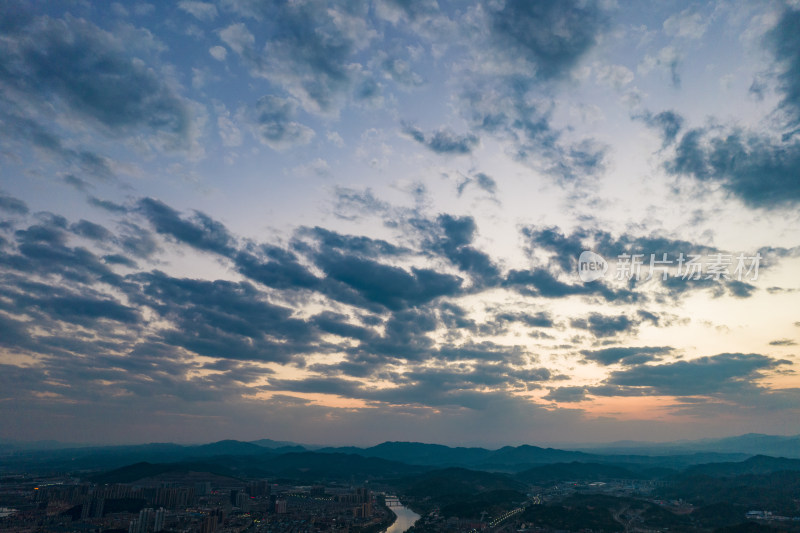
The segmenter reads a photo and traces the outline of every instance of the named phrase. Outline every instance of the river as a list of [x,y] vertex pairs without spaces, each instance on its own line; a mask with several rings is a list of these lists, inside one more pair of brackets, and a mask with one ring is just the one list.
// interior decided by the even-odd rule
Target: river
[[394,506],[400,501],[395,497],[387,496],[386,501],[394,504],[389,508],[398,517],[389,528],[384,531],[384,533],[403,533],[412,526],[421,516],[402,505]]

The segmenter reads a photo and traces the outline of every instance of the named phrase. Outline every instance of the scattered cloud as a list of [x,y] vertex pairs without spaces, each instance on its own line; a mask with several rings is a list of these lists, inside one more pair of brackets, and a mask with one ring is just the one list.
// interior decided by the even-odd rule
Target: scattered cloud
[[472,134],[459,135],[448,129],[439,129],[432,134],[426,135],[421,129],[407,123],[403,125],[403,133],[413,140],[423,145],[432,151],[438,154],[461,155],[469,154],[479,144],[479,138]]
[[252,119],[254,131],[259,140],[271,148],[279,150],[301,145],[308,144],[316,134],[311,128],[293,120],[296,114],[296,104],[291,100],[269,95],[263,97],[257,102]]

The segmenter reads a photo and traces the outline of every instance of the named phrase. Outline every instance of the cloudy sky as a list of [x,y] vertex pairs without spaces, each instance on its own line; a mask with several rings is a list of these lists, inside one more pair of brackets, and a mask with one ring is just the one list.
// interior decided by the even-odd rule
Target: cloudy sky
[[[362,1],[94,2],[90,1],[2,3],[0,9],[0,438],[107,443],[269,438],[323,444],[371,444],[392,440],[488,445],[700,438],[747,433],[800,434],[800,230],[800,5],[758,1],[646,2],[620,0]],[[584,250],[605,258],[607,271],[589,282],[577,261]]]

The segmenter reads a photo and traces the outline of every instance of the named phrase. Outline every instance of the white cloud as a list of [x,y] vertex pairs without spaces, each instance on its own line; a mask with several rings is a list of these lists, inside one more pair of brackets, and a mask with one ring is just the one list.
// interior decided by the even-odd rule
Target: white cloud
[[693,8],[687,8],[679,14],[673,15],[666,19],[663,25],[664,30],[666,34],[673,36],[692,39],[700,39],[704,34],[710,21],[708,17],[694,11]]
[[230,25],[219,32],[220,39],[226,44],[235,52],[241,55],[252,50],[255,44],[255,37],[242,22]]
[[227,56],[227,49],[221,46],[217,45],[210,48],[209,51],[210,55],[215,59],[219,61],[224,61]]
[[336,146],[336,147],[340,148],[344,147],[344,140],[338,132],[334,131],[329,131],[326,135],[327,140]]
[[216,6],[210,3],[185,0],[178,3],[179,8],[190,14],[198,19],[209,21],[214,20],[218,14]]
[[632,82],[634,78],[634,75],[632,71],[626,67],[621,65],[604,65],[596,69],[596,77],[599,82],[611,86],[618,90]]

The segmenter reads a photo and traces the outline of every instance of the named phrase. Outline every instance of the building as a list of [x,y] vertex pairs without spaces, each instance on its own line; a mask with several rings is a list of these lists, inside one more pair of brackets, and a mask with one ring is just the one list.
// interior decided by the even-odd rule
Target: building
[[157,533],[163,530],[164,526],[166,511],[162,506],[155,513],[154,517],[154,521],[153,532]]

